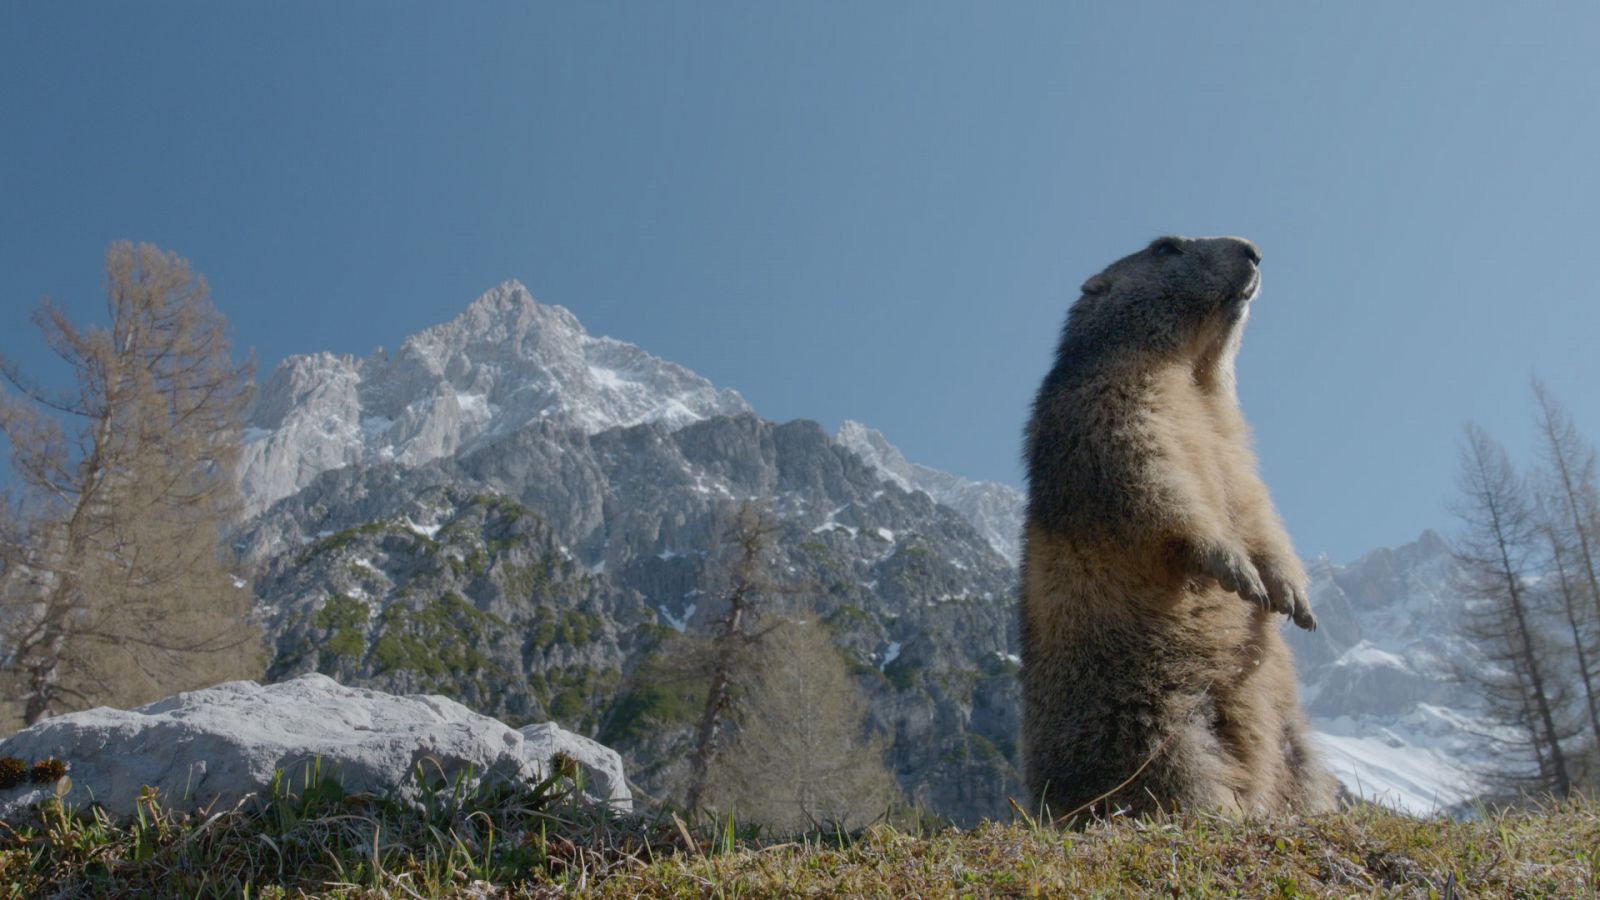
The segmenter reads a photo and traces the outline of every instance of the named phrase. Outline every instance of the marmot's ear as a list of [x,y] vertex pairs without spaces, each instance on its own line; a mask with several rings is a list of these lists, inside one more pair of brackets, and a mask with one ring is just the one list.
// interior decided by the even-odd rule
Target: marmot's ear
[[1096,275],[1084,282],[1081,288],[1082,293],[1086,295],[1097,295],[1105,292],[1109,287],[1109,280],[1101,275]]

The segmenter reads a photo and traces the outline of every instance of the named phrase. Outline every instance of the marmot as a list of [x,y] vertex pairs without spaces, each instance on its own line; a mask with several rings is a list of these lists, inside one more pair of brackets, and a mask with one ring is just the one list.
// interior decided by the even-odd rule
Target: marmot
[[1021,614],[1024,768],[1031,799],[1052,817],[1192,807],[1253,814],[1331,809],[1336,787],[1308,742],[1290,656],[1275,613],[1285,613],[1301,628],[1314,629],[1305,573],[1259,476],[1236,394],[1234,364],[1248,310],[1259,284],[1259,250],[1245,239],[1163,237],[1087,280],[1063,327],[1054,365],[1038,391],[1026,440],[1028,501],[1021,581]]

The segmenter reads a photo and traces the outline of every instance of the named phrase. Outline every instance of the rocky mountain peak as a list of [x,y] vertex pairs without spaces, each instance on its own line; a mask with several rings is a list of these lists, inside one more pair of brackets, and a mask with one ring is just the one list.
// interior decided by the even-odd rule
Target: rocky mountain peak
[[576,317],[563,306],[539,304],[519,281],[514,279],[503,282],[480,296],[450,322],[431,327],[404,340],[398,356],[412,355],[437,362],[446,362],[458,354],[472,349],[491,350],[491,356],[503,351],[525,358],[568,355],[581,347],[588,334]]
[[890,444],[881,432],[851,420],[846,420],[840,425],[836,437],[838,443],[878,470],[882,477],[908,491],[917,489],[913,480],[914,475],[909,462],[897,448]]
[[1025,498],[1021,492],[1012,486],[996,482],[970,480],[908,461],[900,450],[890,443],[882,433],[857,422],[847,420],[840,425],[835,437],[836,443],[853,453],[877,471],[880,477],[908,491],[921,491],[940,504],[952,507],[975,526],[994,549],[1013,565],[1020,561],[1020,536],[1023,522]]
[[457,318],[407,337],[393,354],[379,350],[363,359],[321,353],[285,358],[263,383],[248,414],[241,486],[250,513],[257,513],[306,486],[320,473],[361,462],[394,461],[413,466],[469,448],[489,436],[511,432],[540,419],[590,433],[656,421],[676,429],[709,417],[752,411],[736,391],[722,389],[679,365],[658,358],[627,342],[590,335],[567,308],[538,303],[521,283],[506,281],[477,298]]

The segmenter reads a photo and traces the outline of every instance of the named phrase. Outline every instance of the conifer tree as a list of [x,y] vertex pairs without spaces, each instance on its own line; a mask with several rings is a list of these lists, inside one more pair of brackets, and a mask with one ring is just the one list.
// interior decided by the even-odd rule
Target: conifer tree
[[702,647],[702,660],[709,675],[705,705],[695,735],[685,807],[692,812],[701,806],[712,768],[720,750],[724,730],[734,703],[739,683],[758,668],[754,647],[759,634],[754,629],[760,598],[776,589],[769,576],[772,541],[778,526],[769,509],[749,500],[739,505],[728,517],[722,535],[720,576],[724,581],[718,593],[725,608]]
[[740,821],[756,823],[782,834],[821,827],[854,830],[885,814],[899,791],[885,762],[883,741],[869,739],[865,733],[866,701],[824,623],[813,613],[803,610],[767,633],[761,640],[763,665],[749,680],[733,744],[724,751],[712,781],[714,805]]
[[1564,743],[1573,735],[1560,719],[1564,690],[1552,671],[1550,641],[1540,632],[1528,576],[1537,541],[1537,524],[1526,497],[1524,485],[1503,450],[1481,427],[1468,423],[1460,448],[1459,499],[1455,511],[1463,526],[1453,546],[1461,574],[1459,587],[1467,601],[1466,632],[1484,650],[1484,664],[1464,666],[1458,674],[1482,687],[1490,716],[1501,726],[1486,738],[1505,765],[1484,774],[1504,787],[1565,797],[1574,783]]
[[1597,488],[1595,448],[1580,436],[1570,416],[1542,382],[1536,379],[1532,382],[1541,464],[1537,472],[1539,529],[1548,550],[1561,619],[1571,637],[1573,662],[1582,692],[1581,701],[1596,748],[1600,749],[1600,635],[1600,515],[1600,492]]
[[249,593],[230,570],[229,531],[240,508],[234,473],[250,368],[233,362],[225,321],[209,301],[206,283],[181,258],[152,246],[118,242],[107,250],[107,325],[82,329],[46,300],[33,316],[45,344],[67,365],[72,381],[65,390],[52,390],[8,360],[0,359],[9,390],[0,390],[0,431],[9,442],[16,493],[0,539],[0,666],[27,725],[59,712],[100,704],[130,705],[233,677],[258,675],[262,658],[259,633],[249,621]]

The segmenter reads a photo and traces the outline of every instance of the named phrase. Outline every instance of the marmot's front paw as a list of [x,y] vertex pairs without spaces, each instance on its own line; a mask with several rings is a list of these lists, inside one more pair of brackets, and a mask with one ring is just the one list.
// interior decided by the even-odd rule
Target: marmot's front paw
[[1271,600],[1271,610],[1289,615],[1298,627],[1308,630],[1315,630],[1317,626],[1316,620],[1311,611],[1303,577],[1298,574],[1298,567],[1291,569],[1282,568],[1267,560],[1256,558],[1254,562]]
[[1226,545],[1219,545],[1199,551],[1196,561],[1200,573],[1215,579],[1224,589],[1238,594],[1247,601],[1255,603],[1265,609],[1271,609],[1271,598],[1256,568],[1244,554]]

